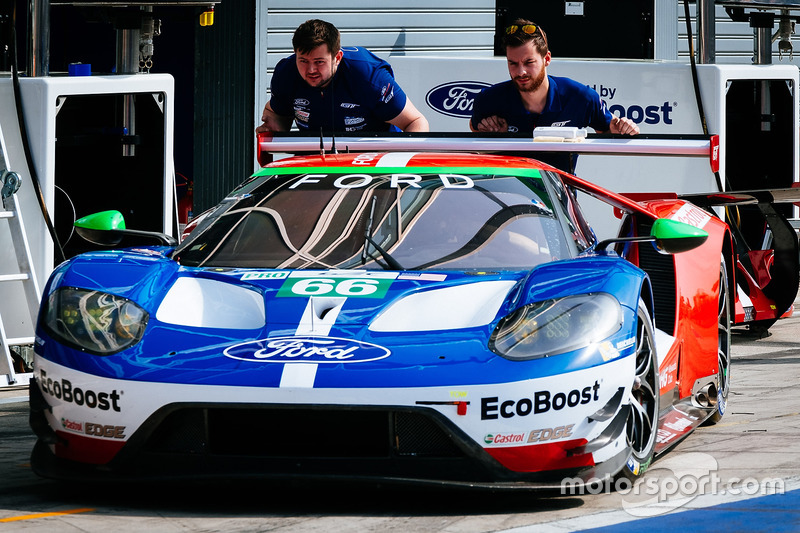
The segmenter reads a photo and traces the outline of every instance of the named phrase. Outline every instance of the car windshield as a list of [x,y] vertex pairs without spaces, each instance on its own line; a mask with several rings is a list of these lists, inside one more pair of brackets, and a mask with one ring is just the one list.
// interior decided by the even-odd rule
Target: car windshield
[[279,269],[348,269],[435,270],[529,269],[538,264],[572,256],[578,250],[574,241],[567,237],[570,225],[563,219],[563,210],[552,201],[537,169],[524,170],[525,176],[405,169],[401,174],[369,169],[357,173],[350,169],[292,169],[277,169],[275,174],[252,178],[219,204],[176,250],[173,257],[183,265],[207,267],[245,267]]

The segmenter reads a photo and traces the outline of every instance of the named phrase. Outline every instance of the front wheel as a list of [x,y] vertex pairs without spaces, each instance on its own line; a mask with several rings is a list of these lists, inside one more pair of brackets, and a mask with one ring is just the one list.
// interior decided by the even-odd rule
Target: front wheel
[[728,279],[724,255],[721,260],[720,271],[718,305],[718,368],[717,399],[714,413],[708,418],[707,423],[714,424],[720,421],[726,410],[730,384],[731,350],[731,328],[730,305],[730,295],[728,291]]
[[626,465],[621,472],[627,478],[633,480],[645,473],[653,459],[656,443],[659,408],[658,364],[654,339],[653,325],[644,302],[640,300],[638,306],[635,362],[636,366],[635,375],[629,399],[630,411],[626,428],[627,444],[630,450],[630,455]]

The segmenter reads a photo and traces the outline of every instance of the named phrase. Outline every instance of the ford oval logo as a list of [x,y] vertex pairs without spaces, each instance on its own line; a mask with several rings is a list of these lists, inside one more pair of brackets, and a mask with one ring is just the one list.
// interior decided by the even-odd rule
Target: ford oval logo
[[274,363],[359,363],[379,360],[387,357],[392,353],[387,349],[378,345],[345,339],[330,337],[311,337],[294,336],[290,337],[278,337],[252,341],[231,346],[225,349],[223,353],[227,357],[244,361]]
[[470,118],[472,115],[474,100],[478,93],[484,88],[491,86],[491,84],[473,81],[459,81],[455,82],[449,82],[438,86],[430,90],[426,96],[426,102],[431,108],[440,113],[446,115],[459,118]]

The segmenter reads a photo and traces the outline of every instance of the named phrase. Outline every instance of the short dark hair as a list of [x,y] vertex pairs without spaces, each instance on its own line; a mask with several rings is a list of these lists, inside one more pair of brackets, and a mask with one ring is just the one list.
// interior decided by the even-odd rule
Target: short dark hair
[[[517,18],[503,29],[502,39],[503,49],[505,50],[509,47],[519,47],[533,40],[535,49],[543,56],[547,54],[549,50],[546,34],[540,26],[526,19]],[[535,26],[536,30],[531,34],[522,31],[523,26]],[[516,27],[513,32],[509,33],[510,29]]]
[[294,52],[307,53],[311,52],[315,48],[323,44],[327,45],[330,52],[333,55],[337,54],[340,49],[340,32],[333,24],[319,19],[310,19],[300,25],[295,31],[292,40]]

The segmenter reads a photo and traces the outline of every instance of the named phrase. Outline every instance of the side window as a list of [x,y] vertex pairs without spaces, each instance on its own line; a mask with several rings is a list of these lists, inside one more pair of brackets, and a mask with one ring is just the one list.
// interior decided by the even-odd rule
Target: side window
[[551,189],[561,216],[559,217],[566,226],[566,230],[573,240],[579,251],[582,251],[590,247],[594,242],[594,236],[591,228],[583,216],[579,208],[573,191],[566,187],[563,182],[558,173],[550,171],[543,171],[542,173],[545,177],[545,181]]

